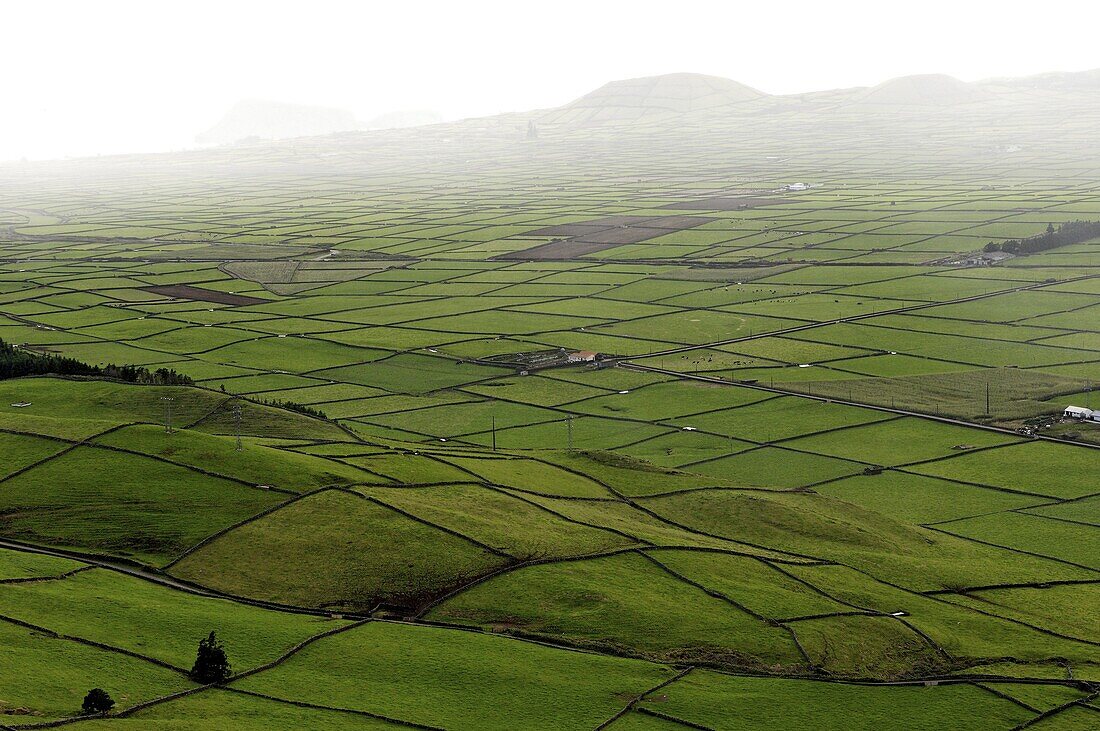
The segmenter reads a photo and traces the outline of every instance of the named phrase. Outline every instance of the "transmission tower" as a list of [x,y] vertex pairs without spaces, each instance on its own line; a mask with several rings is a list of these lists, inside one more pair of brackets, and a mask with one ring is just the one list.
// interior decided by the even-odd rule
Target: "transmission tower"
[[241,435],[242,411],[239,403],[235,403],[233,407],[233,412],[235,428],[236,446],[236,451],[241,452],[243,449]]
[[172,403],[175,399],[172,397],[161,397],[161,400],[164,404],[165,410],[164,414],[165,424],[165,433],[172,434]]

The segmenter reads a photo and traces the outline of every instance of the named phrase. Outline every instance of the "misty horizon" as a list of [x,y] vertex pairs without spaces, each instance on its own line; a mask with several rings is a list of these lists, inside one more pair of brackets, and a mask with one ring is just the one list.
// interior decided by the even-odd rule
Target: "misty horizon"
[[[905,75],[944,74],[968,82],[1100,68],[1086,44],[1067,42],[1097,11],[1062,2],[1038,19],[1014,11],[1026,8],[1022,3],[1000,3],[997,15],[936,1],[906,16],[904,36],[868,2],[825,8],[797,2],[778,8],[714,8],[705,3],[689,3],[680,14],[668,15],[660,3],[633,4],[625,15],[616,2],[588,8],[568,1],[547,12],[517,13],[505,3],[485,2],[461,9],[430,2],[402,8],[361,7],[337,2],[319,2],[315,13],[300,14],[287,4],[235,3],[231,8],[200,2],[181,15],[168,8],[124,1],[92,5],[56,1],[5,10],[10,25],[22,31],[0,49],[0,59],[13,73],[9,92],[19,111],[0,119],[0,161],[184,150],[200,146],[195,138],[214,126],[239,102],[254,101],[342,110],[362,122],[398,112],[430,112],[445,122],[563,106],[609,82],[675,73],[719,76],[777,96],[870,86]],[[782,20],[796,11],[806,21],[787,27]],[[829,21],[829,34],[816,34],[816,21]],[[43,53],[43,49],[65,47],[65,55]]]
[[[977,79],[960,79],[952,75],[935,72],[922,73],[884,79],[875,84],[802,90],[797,92],[773,93],[731,78],[688,71],[675,71],[649,76],[609,80],[559,104],[547,104],[525,109],[502,109],[498,111],[464,116],[445,116],[430,108],[384,110],[370,118],[363,118],[348,108],[318,105],[281,99],[246,98],[238,100],[225,109],[220,117],[203,129],[199,129],[187,140],[181,139],[170,146],[144,149],[126,147],[93,152],[42,156],[24,155],[18,158],[0,159],[0,163],[23,161],[28,162],[110,155],[178,152],[237,143],[249,139],[272,140],[328,134],[346,131],[382,131],[395,128],[461,121],[494,116],[560,109],[613,83],[667,77],[704,77],[731,81],[761,93],[765,97],[799,97],[834,91],[854,91],[877,88],[890,82],[916,78],[942,78],[968,85],[991,85],[1000,82],[1018,82],[1047,77],[1086,74],[1100,69],[1052,70],[1019,77],[995,76]],[[281,112],[314,113],[345,116],[348,123],[328,130],[306,131],[299,134],[265,134],[254,130],[223,140],[203,139],[220,126],[232,120],[235,113],[251,107],[258,113],[267,112],[274,116]],[[249,121],[260,127],[280,124],[280,120],[260,117]],[[415,121],[402,122],[404,116],[416,117]]]

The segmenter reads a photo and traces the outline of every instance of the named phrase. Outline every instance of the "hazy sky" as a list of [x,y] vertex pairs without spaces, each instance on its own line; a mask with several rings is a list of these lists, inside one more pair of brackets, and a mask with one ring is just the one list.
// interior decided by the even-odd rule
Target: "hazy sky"
[[902,74],[941,72],[966,80],[1100,67],[1095,35],[1100,7],[1095,1],[931,0],[903,3],[833,0],[742,2],[577,0],[478,0],[370,2],[247,0],[3,0],[0,4],[0,68],[4,69],[0,123],[0,160],[184,148],[238,99],[266,99],[342,107],[364,119],[393,110],[429,109],[449,119],[560,105],[610,80],[678,71],[692,71],[729,77],[774,94],[877,83]]

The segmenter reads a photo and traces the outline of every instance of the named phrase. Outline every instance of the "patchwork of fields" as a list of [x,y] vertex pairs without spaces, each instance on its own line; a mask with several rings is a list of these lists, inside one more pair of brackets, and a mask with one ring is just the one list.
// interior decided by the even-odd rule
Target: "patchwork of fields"
[[[1012,155],[974,143],[971,113],[891,118],[927,143],[915,150],[879,116],[819,127],[792,116],[781,129],[750,116],[702,115],[609,128],[548,127],[537,140],[522,139],[526,117],[183,154],[0,168],[0,339],[29,352],[179,371],[195,386],[152,386],[48,377],[0,380],[0,728],[220,728],[781,729],[1094,728],[1100,720],[1100,423],[1034,425],[1070,404],[1100,407],[1100,240],[978,266],[982,247],[1078,219],[1100,220],[1095,113],[984,122],[991,139],[1029,142]],[[224,686],[199,686],[188,675],[197,641],[214,629],[226,644],[234,674]],[[493,358],[564,350],[600,353],[600,363],[525,370]],[[98,685],[119,703],[111,717],[78,716],[83,693]]]

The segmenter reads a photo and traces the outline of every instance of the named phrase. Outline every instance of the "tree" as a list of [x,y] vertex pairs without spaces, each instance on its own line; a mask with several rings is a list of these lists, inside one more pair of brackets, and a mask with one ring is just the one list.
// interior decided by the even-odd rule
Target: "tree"
[[195,663],[191,671],[191,677],[197,682],[205,684],[225,682],[231,674],[231,667],[223,646],[217,639],[215,632],[211,631],[208,637],[200,641]]
[[40,375],[45,374],[78,376],[94,378],[108,378],[130,382],[159,385],[188,385],[193,382],[190,378],[171,369],[160,368],[153,372],[144,367],[128,365],[118,366],[111,364],[101,367],[88,364],[71,358],[50,354],[45,354],[23,348],[18,348],[0,339],[0,379],[15,378],[28,375]]
[[90,714],[103,713],[111,710],[114,706],[115,702],[106,691],[100,688],[92,688],[86,695],[83,700],[82,707],[83,714]]

